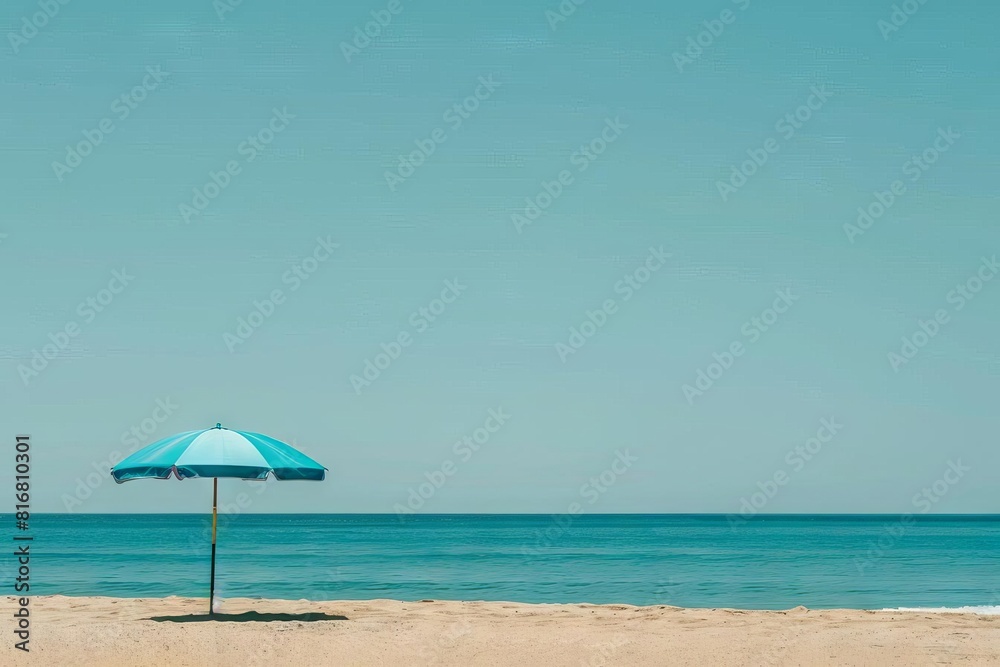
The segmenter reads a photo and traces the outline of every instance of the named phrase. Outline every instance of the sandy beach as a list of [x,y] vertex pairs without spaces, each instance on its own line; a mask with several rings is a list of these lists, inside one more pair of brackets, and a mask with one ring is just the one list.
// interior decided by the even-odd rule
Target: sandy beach
[[[205,618],[205,600],[174,597],[159,599],[48,596],[32,598],[30,653],[16,650],[11,632],[0,653],[0,665],[186,666],[287,664],[302,667],[337,665],[507,665],[552,667],[590,665],[994,665],[1000,663],[1000,616],[911,612],[813,611],[802,608],[775,612],[606,605],[436,601],[404,602],[389,600],[312,602],[304,601],[230,599],[223,602],[221,621]],[[7,610],[15,609],[15,599],[7,597]]]

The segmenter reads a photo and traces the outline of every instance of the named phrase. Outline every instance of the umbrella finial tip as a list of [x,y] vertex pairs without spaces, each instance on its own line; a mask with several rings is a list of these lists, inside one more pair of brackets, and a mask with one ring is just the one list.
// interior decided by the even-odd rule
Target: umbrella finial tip
[[217,429],[221,429],[221,423],[217,423],[215,427]]

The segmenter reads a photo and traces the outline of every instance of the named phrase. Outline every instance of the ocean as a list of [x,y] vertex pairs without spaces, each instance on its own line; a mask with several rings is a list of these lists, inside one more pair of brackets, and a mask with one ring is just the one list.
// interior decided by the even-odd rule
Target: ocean
[[[217,596],[299,599],[503,600],[536,603],[618,603],[712,608],[785,609],[801,605],[811,608],[970,608],[981,613],[1000,613],[1000,516],[921,516],[911,521],[902,516],[768,515],[734,525],[724,515],[412,515],[402,521],[395,515],[243,515],[219,515]],[[128,597],[208,596],[211,515],[98,515],[44,514],[31,516],[31,594],[96,595]],[[10,556],[0,563],[0,575],[12,583],[15,566]]]

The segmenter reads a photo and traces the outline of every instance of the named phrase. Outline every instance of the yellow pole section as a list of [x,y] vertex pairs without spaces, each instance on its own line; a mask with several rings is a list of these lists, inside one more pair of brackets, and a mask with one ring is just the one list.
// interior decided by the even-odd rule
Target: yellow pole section
[[212,543],[216,544],[217,517],[217,487],[218,479],[213,477],[213,512],[212,535]]

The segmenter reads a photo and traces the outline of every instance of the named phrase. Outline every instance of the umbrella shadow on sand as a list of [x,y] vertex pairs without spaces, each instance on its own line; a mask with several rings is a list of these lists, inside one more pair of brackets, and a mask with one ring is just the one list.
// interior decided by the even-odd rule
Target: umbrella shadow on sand
[[346,616],[329,614],[318,612],[291,614],[293,613],[261,613],[253,611],[237,614],[191,614],[171,616],[157,616],[144,619],[159,622],[203,622],[207,621],[230,622],[271,622],[294,621],[305,622],[328,621],[342,621],[349,620]]

